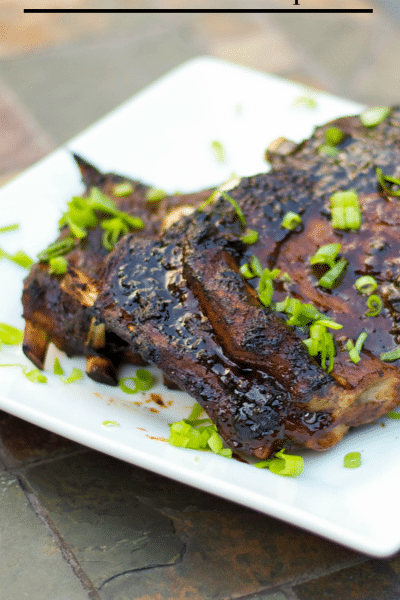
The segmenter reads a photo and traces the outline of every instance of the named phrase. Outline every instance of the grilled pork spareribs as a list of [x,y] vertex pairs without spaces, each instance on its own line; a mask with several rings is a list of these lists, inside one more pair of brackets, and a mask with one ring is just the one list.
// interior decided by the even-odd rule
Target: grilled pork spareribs
[[[159,367],[169,378],[199,401],[217,425],[222,437],[234,448],[264,458],[279,448],[294,443],[321,451],[337,443],[352,426],[372,421],[400,403],[400,372],[397,366],[380,361],[380,353],[394,348],[399,342],[400,212],[399,201],[378,183],[376,167],[392,178],[400,176],[400,110],[395,108],[384,122],[372,128],[364,127],[358,117],[343,118],[318,129],[308,141],[290,147],[290,154],[281,154],[278,149],[267,154],[272,166],[271,172],[242,179],[229,193],[243,212],[248,227],[258,232],[258,242],[249,246],[242,242],[243,228],[236,212],[224,197],[176,223],[157,236],[131,234],[122,239],[87,284],[90,294],[80,302],[86,304],[85,315],[90,315],[133,352]],[[333,371],[329,373],[310,355],[302,341],[306,335],[300,327],[287,327],[284,316],[273,309],[275,301],[281,301],[288,295],[305,303],[312,303],[320,312],[344,326],[336,335],[336,353]],[[325,290],[318,283],[320,275],[308,261],[320,246],[330,243],[341,243],[340,255],[349,262],[338,286]],[[329,202],[333,192],[356,190],[362,207],[362,224],[358,231],[332,229]],[[254,256],[258,258],[263,268],[279,268],[289,276],[275,282],[274,302],[270,308],[263,307],[256,292],[258,278],[244,280],[239,269]],[[377,317],[366,317],[366,299],[353,285],[361,275],[372,275],[378,283],[377,293],[383,299],[383,309]],[[334,158],[321,153],[327,128],[337,126],[345,135]],[[368,334],[357,364],[352,362],[346,349],[347,339],[355,341],[362,331]],[[293,231],[281,227],[283,216],[290,211],[302,215],[302,224]],[[67,293],[79,299],[79,292],[71,286]]]

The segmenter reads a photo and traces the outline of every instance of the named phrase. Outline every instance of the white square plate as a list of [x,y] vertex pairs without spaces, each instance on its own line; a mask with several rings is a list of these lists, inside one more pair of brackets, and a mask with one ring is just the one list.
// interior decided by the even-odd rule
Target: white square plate
[[[84,370],[84,359],[68,359],[52,346],[47,361],[47,384],[35,384],[26,379],[19,368],[0,368],[0,408],[85,445],[289,522],[360,551],[377,556],[387,556],[400,549],[400,526],[396,518],[400,484],[399,421],[387,421],[354,430],[344,441],[327,453],[304,452],[305,466],[303,474],[295,479],[280,477],[246,464],[204,452],[179,449],[167,444],[168,423],[188,416],[193,400],[183,393],[166,390],[160,383],[152,391],[131,396],[117,389],[94,383],[88,378],[66,385],[52,373],[53,357],[58,356],[67,374],[76,366]],[[267,170],[263,155],[268,143],[280,135],[299,142],[311,134],[314,127],[336,117],[360,112],[360,105],[317,92],[312,94],[317,103],[314,109],[294,103],[297,98],[311,93],[300,85],[209,58],[199,58],[186,63],[152,85],[0,190],[1,226],[18,222],[21,229],[0,236],[0,246],[12,253],[21,248],[33,256],[57,237],[57,222],[69,199],[83,191],[79,173],[69,153],[76,152],[103,170],[125,174],[169,191],[192,191],[222,183],[233,174],[250,175]],[[0,262],[0,321],[23,328],[20,300],[24,270],[4,260]],[[2,346],[0,363],[18,362],[28,364],[20,348]],[[345,453],[357,450],[362,453],[362,466],[357,469],[344,469],[343,460]],[[212,140],[220,140],[226,149],[226,162],[218,163],[211,148]],[[150,394],[159,393],[167,407],[160,407]],[[104,420],[116,421],[120,426],[104,427]],[[135,368],[127,366],[122,374],[130,374]]]

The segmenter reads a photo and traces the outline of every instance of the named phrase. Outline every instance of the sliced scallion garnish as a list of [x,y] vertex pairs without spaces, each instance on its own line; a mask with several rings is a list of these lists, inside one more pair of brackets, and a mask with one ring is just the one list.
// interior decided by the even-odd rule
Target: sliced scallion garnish
[[357,364],[361,359],[360,354],[363,345],[368,335],[366,332],[362,332],[357,339],[354,345],[351,339],[347,340],[346,347],[348,351],[350,359],[353,363]]
[[[400,180],[396,178],[390,176],[384,175],[383,171],[379,168],[376,168],[376,172],[379,184],[384,191],[389,195],[395,197],[400,197],[400,189],[394,189],[393,190],[394,186],[400,187]],[[388,183],[391,184],[392,185],[388,185]]]
[[210,204],[220,195],[232,205],[241,224],[245,227],[246,225],[246,220],[244,215],[237,201],[224,191],[218,188],[214,190],[214,191],[205,202],[200,205],[199,210],[202,211],[206,206]]
[[287,229],[291,231],[295,230],[298,226],[302,224],[302,220],[300,215],[292,211],[288,211],[284,216],[281,225],[281,227]]
[[377,281],[371,276],[365,275],[367,276],[362,276],[356,280],[355,285],[356,289],[362,294],[369,295],[373,293],[377,289],[378,285]]
[[8,253],[2,249],[0,249],[0,260],[4,258],[5,259],[18,265],[24,268],[29,269],[32,265],[34,261],[27,255],[24,251],[20,250],[13,254]]
[[10,224],[12,225],[4,226],[0,227],[0,234],[12,231],[19,229],[19,224]]
[[160,201],[167,195],[165,191],[159,188],[152,188],[154,187],[147,189],[146,197],[146,201],[149,202],[158,202]]
[[341,259],[321,277],[318,281],[318,285],[327,289],[333,289],[342,275],[347,266],[348,262],[346,259]]
[[344,457],[343,466],[346,468],[357,468],[361,466],[361,456],[360,452],[354,451],[356,452],[351,452],[346,454]]
[[341,244],[337,243],[332,243],[320,247],[314,255],[310,259],[310,265],[319,264],[326,264],[331,268],[335,265],[335,260],[341,248]]
[[277,269],[272,270],[264,269],[261,276],[258,287],[258,295],[261,302],[265,307],[269,307],[272,301],[274,290],[273,283],[273,279],[279,276],[281,270]]
[[[71,234],[69,237],[80,240],[85,238],[89,234],[87,230],[96,226],[99,222],[99,218],[95,211],[105,214],[112,218],[100,220],[100,224],[106,232],[103,237],[103,242],[107,250],[111,250],[120,236],[125,234],[131,229],[142,229],[145,225],[143,221],[139,217],[135,217],[119,210],[113,200],[109,198],[97,187],[91,187],[88,197],[74,197],[68,204],[68,209],[63,215],[59,221],[59,227],[68,226]],[[61,255],[66,253],[71,244],[64,241],[69,238],[64,239],[52,245],[45,251],[38,256],[40,260],[47,260],[52,257]],[[63,248],[62,242],[67,245],[67,249]],[[57,254],[53,254],[56,250]]]
[[246,279],[250,279],[255,277],[256,275],[250,267],[249,263],[245,263],[239,268],[240,272]]
[[225,150],[223,144],[219,141],[214,139],[211,143],[211,148],[216,158],[219,162],[224,162],[225,158]]
[[18,345],[22,343],[24,336],[23,332],[15,327],[1,322],[0,325],[0,343],[3,343],[7,345]]
[[[154,378],[151,372],[145,369],[138,369],[134,377],[126,377],[121,379],[118,384],[122,391],[128,394],[133,394],[137,393],[141,391],[148,391],[154,384]],[[135,387],[130,387],[126,382],[132,383]]]
[[325,139],[327,144],[331,146],[335,146],[341,143],[343,140],[345,136],[344,134],[339,128],[335,127],[331,127],[326,130],[325,135]]
[[312,97],[308,95],[301,95],[296,98],[293,102],[293,106],[303,106],[311,109],[315,109],[317,106],[317,101]]
[[[321,366],[325,371],[326,367],[329,373],[332,370],[334,365],[335,347],[333,337],[327,330],[327,326],[335,328],[341,328],[342,326],[334,322],[327,324],[327,320],[322,321],[315,321],[310,327],[309,333],[310,337],[303,342],[307,346],[310,356],[316,356],[320,353],[321,362]],[[326,362],[328,359],[328,369],[326,366]]]
[[391,411],[386,414],[386,416],[389,418],[395,420],[399,420],[400,418],[400,414],[399,412]]
[[254,466],[258,468],[268,468],[272,473],[283,476],[290,477],[295,477],[300,475],[304,469],[304,459],[300,456],[286,454],[284,448],[282,450],[276,453],[273,458],[255,463]]
[[60,379],[64,382],[62,383],[68,384],[72,383],[81,379],[83,375],[82,371],[79,369],[74,367],[72,370],[70,375],[66,378],[60,376]]
[[227,457],[232,457],[232,450],[229,448],[224,448],[222,439],[219,435],[216,427],[209,418],[199,419],[202,409],[200,405],[196,403],[188,419],[176,422],[169,425],[170,429],[169,443],[178,447],[199,450],[210,450],[219,455]]
[[50,258],[49,263],[49,272],[55,274],[59,275],[64,274],[66,273],[68,265],[68,261],[62,256],[56,256],[58,257],[54,257]]
[[59,360],[57,356],[54,361],[53,369],[53,373],[56,375],[64,375],[64,371],[62,368]]
[[331,196],[330,201],[332,221],[332,227],[336,229],[347,229],[358,230],[361,224],[361,209],[357,193],[352,190],[347,191],[340,191],[336,192]]
[[256,230],[248,229],[244,235],[240,237],[240,240],[244,243],[250,245],[255,244],[258,240],[258,233]]
[[398,360],[400,357],[400,346],[399,346],[391,351],[385,352],[380,354],[380,359],[385,362],[392,362]]
[[368,109],[363,112],[360,116],[360,120],[363,125],[367,127],[372,127],[378,125],[386,119],[390,113],[391,109],[385,106],[376,106]]
[[120,197],[129,196],[133,191],[133,187],[131,183],[129,182],[120,182],[122,183],[115,184],[112,189],[112,192],[115,196]]
[[365,314],[365,316],[370,317],[374,317],[379,315],[382,310],[383,306],[383,302],[381,298],[374,294],[370,296],[369,296],[367,300],[367,304],[368,310]]

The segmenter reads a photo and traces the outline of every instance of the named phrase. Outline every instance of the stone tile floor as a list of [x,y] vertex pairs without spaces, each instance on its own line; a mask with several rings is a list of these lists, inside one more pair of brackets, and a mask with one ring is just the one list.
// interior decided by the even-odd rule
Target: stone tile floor
[[[378,561],[352,551],[291,526],[92,451],[3,412],[0,416],[0,593],[3,600],[100,600],[245,600],[400,600],[400,556]],[[195,56],[211,55],[298,81],[367,104],[384,104],[400,102],[400,16],[397,2],[370,0],[300,0],[301,7],[374,8],[374,15],[346,14],[315,15],[249,14],[57,14],[23,15],[23,7],[170,8],[210,8],[206,0],[148,0],[54,1],[28,2],[0,0],[0,185],[13,177],[168,70]],[[292,4],[287,0],[219,2],[213,8],[286,8]]]

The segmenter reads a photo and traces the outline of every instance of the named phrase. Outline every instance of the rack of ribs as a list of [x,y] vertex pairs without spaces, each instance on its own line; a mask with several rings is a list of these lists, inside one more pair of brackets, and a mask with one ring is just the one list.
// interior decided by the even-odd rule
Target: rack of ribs
[[[338,443],[351,427],[376,420],[400,403],[400,372],[396,363],[383,362],[378,356],[399,344],[400,206],[394,194],[378,182],[376,168],[395,178],[400,177],[400,109],[393,109],[383,123],[367,129],[357,116],[343,118],[316,129],[312,137],[298,145],[287,143],[268,152],[271,169],[268,173],[243,178],[228,192],[244,215],[247,227],[258,231],[258,241],[250,246],[242,241],[243,223],[224,194],[160,232],[159,222],[123,237],[108,255],[99,252],[95,270],[88,265],[82,248],[80,268],[85,274],[86,295],[82,295],[76,276],[66,285],[61,278],[55,285],[65,293],[60,303],[76,302],[85,319],[84,337],[77,332],[73,347],[68,347],[69,337],[63,333],[63,344],[72,353],[89,352],[86,342],[91,322],[104,329],[110,344],[102,347],[103,356],[134,355],[160,368],[168,379],[197,399],[217,426],[222,437],[232,448],[264,459],[280,448],[298,445],[322,451]],[[336,335],[334,368],[329,372],[316,357],[310,356],[303,341],[306,336],[301,327],[289,327],[274,305],[288,296],[311,304],[323,314],[344,326]],[[321,245],[339,243],[347,266],[338,286],[328,290],[320,286],[318,274],[309,261]],[[362,223],[358,230],[340,230],[332,228],[329,199],[337,191],[356,190],[361,205]],[[258,278],[245,279],[239,269],[255,255],[264,268],[278,268],[289,276],[276,282],[273,303],[266,309],[257,293]],[[362,275],[374,276],[384,308],[377,317],[366,317],[366,300],[353,284]],[[321,154],[326,129],[337,126],[344,134],[335,157]],[[357,364],[352,362],[346,349],[347,339],[356,340],[362,331],[368,334]],[[283,216],[290,211],[301,215],[302,223],[292,231],[281,227]],[[25,286],[24,305],[34,302],[30,275]],[[36,318],[36,324],[51,336],[51,328]],[[35,320],[24,310],[29,323]],[[68,257],[72,272],[76,266]],[[47,314],[53,313],[47,300]],[[199,204],[200,195],[192,197]]]

